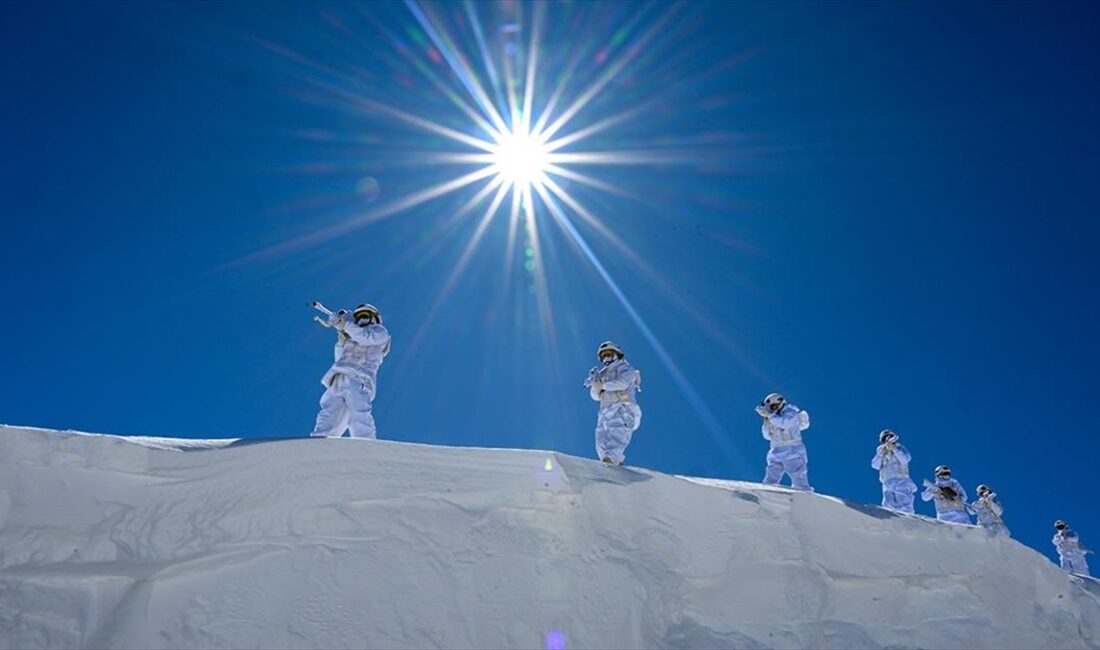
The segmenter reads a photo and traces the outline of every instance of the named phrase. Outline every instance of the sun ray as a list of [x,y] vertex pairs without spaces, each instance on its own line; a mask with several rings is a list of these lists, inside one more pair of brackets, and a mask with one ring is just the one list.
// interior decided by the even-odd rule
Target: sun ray
[[582,184],[625,198],[632,200],[636,198],[634,195],[614,185],[572,170],[553,164],[547,164],[545,170],[549,176],[550,174],[573,180]]
[[462,222],[464,217],[471,213],[493,190],[498,189],[502,183],[501,179],[494,177],[488,182],[456,212],[440,222],[430,231],[424,233],[420,242],[413,246],[408,248],[391,264],[379,272],[377,283],[385,285],[389,277],[404,271],[405,265],[421,256],[427,248],[454,229]]
[[522,112],[521,133],[530,133],[531,117],[534,108],[533,104],[536,81],[536,73],[539,50],[539,41],[545,9],[545,3],[537,2],[534,6],[534,12],[531,29],[531,37],[527,60],[527,73],[524,85],[524,98]]
[[491,191],[496,188],[496,194],[483,214],[474,233],[467,242],[463,251],[433,303],[428,311],[410,344],[411,349],[418,349],[420,343],[438,311],[464,272],[474,253],[481,241],[488,226],[507,194],[508,187],[502,178],[497,177],[486,187]]
[[547,122],[550,118],[558,102],[564,94],[573,75],[579,65],[583,55],[583,49],[579,48],[571,54],[570,60],[560,77],[560,81],[551,95],[540,113],[540,115],[531,132],[541,134]]
[[552,180],[547,179],[544,186],[583,219],[618,250],[622,254],[642,268],[647,270],[647,265],[629,246],[625,244],[619,236],[556,183]]
[[[554,110],[566,91],[581,62],[589,51],[588,47],[581,46],[573,48],[570,58],[559,78],[558,83],[546,104],[532,132],[541,134],[552,115]],[[648,11],[652,3],[636,13],[623,29],[628,31],[641,21]],[[590,39],[577,38],[577,40],[584,44],[592,43]]]
[[507,126],[476,78],[471,68],[456,48],[451,45],[449,39],[444,40],[444,33],[436,29],[430,19],[420,8],[414,0],[406,0],[406,5],[436,46],[441,54],[448,62],[459,79],[471,94],[476,102],[499,131],[507,130]]
[[465,0],[463,4],[477,44],[480,55],[481,54],[496,100],[502,105],[504,105],[504,99],[501,93],[500,82],[495,65],[489,53],[482,28],[474,7],[474,3],[469,0]]
[[491,165],[495,159],[495,153],[456,153],[415,150],[405,150],[387,154],[387,162],[396,165],[413,165],[418,166],[441,165]]
[[736,464],[743,472],[748,466],[742,454],[730,443],[728,435],[719,421],[675,362],[671,355],[660,341],[592,250],[586,241],[546,189],[540,186],[535,187],[555,221],[578,246],[638,328],[689,403],[703,422],[715,443],[720,447],[730,461]]
[[[445,126],[421,116],[388,105],[361,95],[344,88],[313,78],[302,78],[303,82],[341,99],[360,110],[382,113],[403,122],[446,137],[460,144],[466,144],[487,151],[492,151],[494,147],[493,143]],[[312,63],[308,58],[281,48],[276,51],[288,56],[293,56],[295,60],[324,71],[328,71],[327,67]]]
[[442,135],[460,143],[467,144],[476,148],[492,152],[494,146],[491,142],[485,141],[462,132],[436,123],[432,121],[414,114],[391,107],[385,104],[361,97],[355,97],[354,100],[362,106],[371,110],[385,113],[397,119],[428,131]]
[[570,208],[642,273],[648,285],[657,288],[667,300],[674,302],[680,309],[687,313],[716,341],[731,352],[757,376],[761,375],[760,370],[754,367],[744,350],[739,346],[697,308],[684,298],[681,291],[672,286],[659,272],[598,218],[567,192],[552,180],[546,179],[544,186]]
[[647,283],[660,289],[667,295],[682,305],[686,305],[679,298],[679,292],[674,290],[657,270],[628,245],[600,219],[551,179],[547,179],[544,184],[547,189],[581,218],[602,237],[615,248],[618,253],[631,263],[646,277]]
[[511,207],[509,211],[509,217],[508,232],[506,242],[505,265],[505,277],[511,277],[515,256],[516,234],[518,230],[520,192],[512,192],[512,198]]
[[629,64],[642,49],[663,27],[680,5],[674,3],[665,14],[658,20],[633,44],[598,78],[596,82],[578,97],[552,124],[539,134],[548,140],[594,98],[602,91],[605,86]]
[[584,128],[550,141],[546,141],[544,136],[545,147],[548,152],[553,152],[559,149],[599,133],[624,122],[642,113],[651,107],[647,104],[641,104],[609,117],[600,120]]
[[[411,56],[406,56],[405,60],[409,63],[419,72],[441,93],[491,137],[495,133],[495,129],[465,100],[444,83],[440,76],[431,69],[421,57]],[[387,29],[384,24],[371,13],[359,5],[354,5],[357,10],[356,14],[370,22],[373,26],[389,36],[391,41],[397,42],[395,38]],[[374,44],[359,34],[356,30],[344,28],[340,30],[341,34],[354,40],[362,48],[372,48]]]
[[353,218],[348,219],[327,228],[315,231],[249,255],[239,260],[234,266],[272,258],[315,245],[363,227],[464,187],[495,173],[492,168],[487,167],[415,192]]
[[531,272],[533,277],[541,322],[548,345],[548,350],[552,352],[556,351],[556,329],[554,325],[553,311],[549,298],[549,288],[540,238],[538,228],[538,221],[535,216],[535,208],[532,192],[532,186],[538,187],[538,184],[529,184],[523,189],[524,221],[525,229],[533,252],[532,259],[535,268]]
[[[516,92],[517,82],[513,65],[513,55],[519,51],[509,47],[507,43],[503,45],[504,53],[502,60],[502,66],[504,77],[505,93],[507,100],[509,124],[514,125],[518,124],[519,102]],[[517,32],[522,24],[518,21],[505,26]],[[507,127],[500,132],[504,133],[513,130]],[[518,11],[521,5],[516,5]]]
[[490,137],[494,136],[498,131],[466,101],[443,82],[436,73],[421,60],[410,58],[415,68],[441,93],[446,97]]
[[[422,117],[365,97],[344,88],[313,77],[299,77],[302,82],[347,101],[360,110],[364,107],[370,110],[384,113],[394,118],[449,138],[457,142],[483,149],[492,148],[492,143],[444,126]],[[343,72],[322,64],[302,54],[276,44],[261,40],[256,40],[260,45],[286,59],[345,82],[354,82],[358,80]],[[478,116],[476,123],[483,126],[490,136],[496,132]],[[461,108],[465,103],[454,94],[449,93]]]
[[636,150],[599,151],[564,153],[551,153],[547,155],[548,160],[555,164],[606,165],[643,165],[679,163],[684,164],[698,164],[702,161],[700,153],[685,150],[643,149]]

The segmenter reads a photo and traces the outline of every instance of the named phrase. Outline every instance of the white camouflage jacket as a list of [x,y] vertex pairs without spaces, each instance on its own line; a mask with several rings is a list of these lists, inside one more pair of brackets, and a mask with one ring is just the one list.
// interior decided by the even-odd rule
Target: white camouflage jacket
[[347,321],[345,317],[337,317],[333,325],[340,331],[334,352],[335,362],[322,378],[321,383],[329,388],[334,377],[339,374],[356,377],[368,384],[373,390],[376,384],[376,378],[378,370],[389,350],[391,338],[387,330],[383,325],[375,323],[363,327]]
[[641,380],[640,372],[631,365],[626,359],[622,358],[606,366],[596,366],[591,370],[588,380],[584,383],[590,390],[590,395],[593,400],[600,402],[600,407],[604,408],[613,404],[626,402],[636,403],[635,392],[640,389]]

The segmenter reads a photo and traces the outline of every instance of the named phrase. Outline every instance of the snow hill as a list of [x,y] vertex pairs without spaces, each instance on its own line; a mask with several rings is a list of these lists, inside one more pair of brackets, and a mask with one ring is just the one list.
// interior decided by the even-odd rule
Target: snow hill
[[1100,647],[1100,582],[1067,577],[1043,556],[1011,540],[990,538],[980,529],[951,525],[833,498],[746,483],[676,477],[540,451],[452,448],[359,440],[203,441],[119,437],[0,426],[0,648],[196,648],[200,647],[709,648],[718,647],[1065,648]]

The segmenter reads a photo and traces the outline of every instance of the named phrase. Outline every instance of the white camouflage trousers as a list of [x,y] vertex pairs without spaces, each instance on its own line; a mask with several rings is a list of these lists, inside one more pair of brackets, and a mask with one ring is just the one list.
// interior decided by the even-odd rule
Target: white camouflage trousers
[[777,485],[785,472],[791,478],[791,488],[798,490],[812,491],[808,481],[808,459],[805,445],[801,443],[768,450],[766,469],[763,483],[767,485]]
[[320,399],[320,411],[317,416],[315,426],[311,435],[315,437],[341,437],[345,430],[349,430],[351,437],[376,439],[376,427],[372,412],[372,403],[374,396],[373,386],[357,377],[337,374]]
[[614,464],[624,463],[624,453],[631,440],[632,434],[640,426],[641,418],[641,409],[635,402],[619,402],[600,409],[595,432],[596,446],[597,455],[601,460],[607,458]]
[[1090,575],[1087,562],[1083,553],[1068,553],[1060,555],[1060,564],[1062,569],[1068,573],[1080,575]]
[[914,514],[914,498],[917,488],[910,478],[903,476],[894,476],[882,482],[883,497],[882,502],[882,507],[895,511]]

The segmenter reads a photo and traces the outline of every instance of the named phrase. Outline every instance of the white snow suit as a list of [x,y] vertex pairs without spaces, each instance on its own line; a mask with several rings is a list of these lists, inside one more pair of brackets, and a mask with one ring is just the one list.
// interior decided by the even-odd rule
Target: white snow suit
[[1002,533],[1008,535],[1009,531],[1005,525],[1002,518],[1003,512],[1003,507],[996,498],[996,494],[994,493],[980,498],[971,504],[971,509],[977,517],[979,524],[987,530],[993,533]]
[[[953,478],[943,479],[937,478],[934,484],[927,484],[922,494],[922,500],[926,502],[934,500],[938,520],[962,524],[971,524],[970,516],[967,510],[967,495],[960,482]],[[955,492],[955,497],[949,498],[939,491],[943,488],[949,488]]]
[[335,349],[335,361],[320,382],[327,388],[320,401],[321,410],[318,414],[312,436],[319,437],[341,437],[346,429],[351,437],[376,438],[376,427],[372,412],[372,403],[376,393],[376,380],[378,370],[390,348],[390,335],[383,325],[375,323],[363,327],[348,321],[346,316],[339,316],[334,319],[334,326],[338,331],[338,339]]
[[879,445],[876,454],[871,462],[872,468],[878,470],[883,493],[882,504],[886,509],[912,514],[914,513],[914,499],[917,488],[914,482],[910,479],[908,467],[911,457],[907,449],[899,443],[889,445]]
[[1077,533],[1068,528],[1057,532],[1052,540],[1058,551],[1061,567],[1066,573],[1082,575],[1090,575],[1085,555],[1088,551],[1081,546]]
[[769,485],[778,484],[785,472],[790,477],[792,489],[812,491],[808,481],[808,459],[806,449],[802,441],[801,432],[809,428],[808,413],[802,411],[792,404],[787,403],[776,413],[769,413],[764,419],[761,429],[763,437],[770,442],[765,475],[763,483]]
[[635,399],[635,394],[641,385],[640,372],[632,367],[623,357],[608,365],[594,367],[584,385],[589,386],[591,398],[600,404],[595,432],[595,443],[598,459],[608,459],[615,464],[623,464],[624,453],[631,440],[632,434],[641,424],[641,410]]

